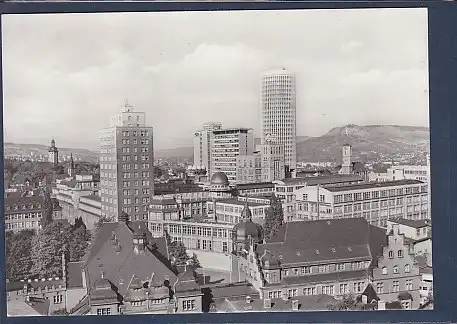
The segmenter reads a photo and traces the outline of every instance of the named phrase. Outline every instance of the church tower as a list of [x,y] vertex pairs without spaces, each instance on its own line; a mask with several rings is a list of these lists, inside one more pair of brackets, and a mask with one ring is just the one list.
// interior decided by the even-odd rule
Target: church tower
[[352,153],[352,146],[348,144],[345,144],[342,149],[342,159],[341,174],[352,174],[353,172]]
[[68,169],[68,175],[72,178],[74,178],[76,175],[76,169],[74,161],[72,154],[71,153],[70,161]]
[[59,160],[58,157],[58,150],[55,145],[55,141],[56,140],[52,139],[50,149],[49,147],[48,154],[48,162],[52,163],[55,167],[57,165]]

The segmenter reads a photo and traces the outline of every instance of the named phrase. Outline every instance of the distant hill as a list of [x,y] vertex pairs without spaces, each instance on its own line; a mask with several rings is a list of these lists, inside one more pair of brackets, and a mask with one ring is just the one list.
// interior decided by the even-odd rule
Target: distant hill
[[354,157],[361,160],[382,156],[393,156],[399,154],[419,154],[428,150],[429,144],[429,128],[423,127],[388,125],[371,125],[367,126],[347,125],[346,126],[334,128],[324,135],[319,137],[310,138],[302,142],[297,144],[297,159],[300,161],[317,161],[334,160],[339,162],[341,158],[341,147],[345,144],[350,144],[353,148]]
[[[4,156],[31,156],[31,152],[35,156],[45,156],[48,154],[49,146],[45,145],[37,144],[20,144],[8,142],[4,142]],[[95,163],[99,161],[99,153],[91,150],[84,149],[64,148],[58,147],[60,156],[68,156],[71,154],[73,154],[74,159],[84,161]]]
[[193,147],[178,147],[180,148],[170,149],[164,149],[154,150],[154,158],[160,158],[179,157],[183,157],[187,158],[193,156]]
[[[313,137],[307,136],[297,136],[297,143],[299,143],[307,140]],[[255,145],[260,145],[261,143],[261,138],[256,138],[254,139]]]

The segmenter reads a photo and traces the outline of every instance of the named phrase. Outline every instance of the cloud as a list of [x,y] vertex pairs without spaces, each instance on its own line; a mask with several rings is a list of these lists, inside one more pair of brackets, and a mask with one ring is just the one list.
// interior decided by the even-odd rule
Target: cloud
[[274,66],[284,66],[297,73],[297,124],[300,135],[319,135],[344,122],[367,123],[374,120],[400,124],[428,124],[428,101],[424,93],[428,86],[426,11],[410,10],[399,13],[394,10],[338,11],[313,11],[199,12],[121,14],[6,16],[2,23],[3,49],[4,122],[6,141],[34,141],[55,136],[62,147],[72,142],[80,146],[98,146],[99,129],[108,126],[110,116],[117,113],[126,96],[137,109],[147,112],[147,120],[155,129],[155,147],[160,148],[171,147],[191,141],[191,134],[206,121],[217,120],[231,127],[250,127],[259,132],[259,103],[260,75],[264,70]]

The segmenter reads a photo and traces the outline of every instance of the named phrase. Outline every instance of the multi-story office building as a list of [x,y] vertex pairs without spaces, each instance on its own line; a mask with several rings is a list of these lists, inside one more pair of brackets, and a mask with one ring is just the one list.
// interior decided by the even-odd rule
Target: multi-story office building
[[133,111],[132,107],[126,103],[119,114],[111,118],[110,128],[102,129],[101,134],[100,165],[100,189],[102,205],[102,216],[117,220],[119,212],[123,211],[131,216],[131,220],[138,220],[147,219],[147,206],[154,193],[154,179],[153,128],[146,126],[145,113]]
[[214,130],[221,130],[223,125],[219,122],[208,122],[203,125],[203,129],[195,132],[194,135],[194,166],[199,168],[203,168],[203,167],[207,170],[207,174],[210,175],[211,173],[211,144]]
[[303,220],[299,217],[297,217],[295,199],[296,201],[296,191],[308,186],[316,186],[318,185],[327,187],[348,185],[363,182],[363,179],[358,175],[350,174],[346,175],[336,174],[336,175],[296,178],[288,178],[286,179],[273,181],[275,188],[276,195],[281,199],[284,213],[284,220],[286,221]]
[[382,227],[386,227],[389,219],[401,217],[401,218],[418,220],[427,218],[428,199],[427,188],[427,184],[417,180],[401,180],[389,182],[354,184],[353,185],[329,187],[311,186],[303,187],[295,192],[296,202],[297,218],[304,220],[311,220],[341,218],[354,218],[363,217],[371,224]]
[[218,172],[224,172],[231,183],[235,183],[237,179],[237,158],[240,156],[249,156],[253,155],[254,149],[254,138],[252,129],[242,128],[233,128],[229,129],[213,130],[211,165],[211,176]]
[[284,145],[285,163],[289,170],[296,170],[296,78],[294,74],[283,68],[266,72],[262,77],[261,84],[261,134],[262,144],[269,143],[273,137],[277,143]]
[[[208,209],[213,209],[216,211],[215,216],[217,221],[221,223],[236,224],[242,221],[241,214],[246,204],[246,197],[240,196],[236,197],[207,202]],[[248,207],[251,212],[253,222],[262,225],[269,210],[271,198],[263,197],[248,197]]]

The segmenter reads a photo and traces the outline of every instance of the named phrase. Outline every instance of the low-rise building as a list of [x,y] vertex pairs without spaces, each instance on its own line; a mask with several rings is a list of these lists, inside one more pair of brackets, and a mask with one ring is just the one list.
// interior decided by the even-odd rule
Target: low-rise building
[[259,195],[261,196],[270,195],[274,193],[275,191],[275,184],[272,182],[258,182],[260,183],[238,184],[236,185],[235,190],[237,191],[238,195],[244,196],[248,195],[249,196],[255,196]]
[[284,219],[286,222],[291,221],[301,220],[301,218],[297,217],[296,202],[296,191],[306,187],[320,186],[325,187],[343,186],[361,183],[365,180],[358,175],[350,174],[336,175],[313,177],[293,178],[289,178],[282,180],[273,181],[275,188],[275,192],[278,198],[280,198],[282,203],[284,214]]
[[421,304],[421,300],[420,291],[422,279],[419,267],[415,261],[415,257],[410,251],[408,244],[405,241],[404,235],[400,233],[398,225],[394,225],[388,236],[388,244],[383,246],[382,253],[378,258],[377,266],[373,270],[373,282],[375,286],[378,297],[385,302],[400,301],[402,309],[418,309]]
[[323,187],[319,186],[307,186],[295,191],[296,201],[297,218],[303,220],[363,217],[372,224],[382,227],[387,227],[388,220],[401,217],[406,219],[415,220],[425,219],[429,216],[427,210],[428,204],[427,184],[416,180],[400,180],[391,182],[354,184],[342,186]]
[[38,230],[39,228],[40,222],[44,215],[45,209],[43,196],[34,195],[30,196],[21,194],[17,194],[13,195],[9,195],[4,199],[5,231],[19,231],[27,229],[34,230]]

